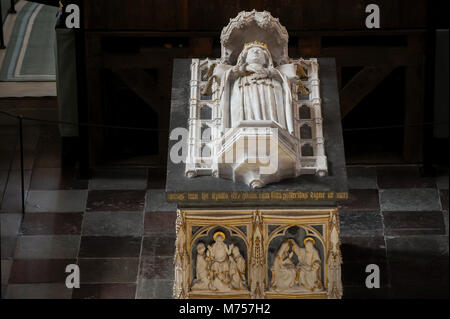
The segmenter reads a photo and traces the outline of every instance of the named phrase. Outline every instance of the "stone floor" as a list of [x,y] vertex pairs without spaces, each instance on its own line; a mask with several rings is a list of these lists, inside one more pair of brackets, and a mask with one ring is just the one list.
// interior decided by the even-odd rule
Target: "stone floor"
[[[0,131],[0,192],[7,189],[0,208],[1,235],[2,298],[170,298],[173,282],[173,260],[175,236],[175,207],[164,201],[164,171],[141,169],[97,170],[91,180],[76,180],[76,170],[62,168],[56,127],[25,127],[25,158],[26,214],[22,221],[20,201],[20,174],[17,151],[9,179],[8,170],[17,135],[14,129],[2,127]],[[416,166],[385,167],[348,167],[350,199],[340,206],[343,267],[344,298],[448,298],[448,169],[439,169],[437,178],[421,177]],[[81,289],[68,290],[65,285],[66,265],[77,263],[81,270]],[[378,264],[381,272],[381,289],[367,289],[365,285],[365,269],[368,264]]]

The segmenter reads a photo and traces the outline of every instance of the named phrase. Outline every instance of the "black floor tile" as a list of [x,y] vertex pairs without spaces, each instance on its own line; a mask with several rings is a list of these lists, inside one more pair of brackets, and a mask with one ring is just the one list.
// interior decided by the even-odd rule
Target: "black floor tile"
[[349,196],[348,200],[344,201],[340,204],[340,208],[344,211],[348,211],[352,210],[359,211],[376,211],[380,210],[379,199],[378,194],[378,190],[374,189],[353,189],[349,191]]
[[347,211],[339,210],[341,236],[346,237],[357,236],[383,236],[384,234],[383,224],[381,214],[379,211]]
[[157,256],[151,257],[142,257],[141,261],[140,272],[140,279],[172,279],[172,281],[174,277],[173,256],[163,256],[165,257]]
[[86,210],[89,211],[143,211],[145,203],[145,191],[133,190],[94,190],[90,191],[89,190]]
[[383,212],[383,219],[385,227],[385,232],[387,236],[397,236],[420,235],[445,235],[445,224],[442,212],[441,211],[421,212]]
[[136,257],[140,256],[141,245],[142,237],[90,237],[82,236],[79,254],[79,258],[103,258]]
[[81,284],[79,289],[74,289],[72,299],[134,299],[136,292],[136,284]]
[[173,236],[167,237],[169,236],[151,236],[149,237],[144,237],[143,239],[142,256],[174,256],[175,250],[175,242],[176,238]]
[[80,258],[79,260],[81,284],[86,283],[136,283],[139,264],[139,258],[104,259],[88,259]]
[[81,232],[81,228],[83,217],[83,213],[30,213],[25,215],[21,228],[22,235],[79,235]]
[[420,170],[418,166],[394,166],[390,167],[377,167],[378,183],[379,189],[398,188],[436,188],[436,183],[434,177],[427,177],[421,175]]
[[12,265],[9,284],[47,283],[64,283],[68,274],[65,272],[67,265],[73,264],[77,263],[75,259],[39,259],[19,260],[15,259]]

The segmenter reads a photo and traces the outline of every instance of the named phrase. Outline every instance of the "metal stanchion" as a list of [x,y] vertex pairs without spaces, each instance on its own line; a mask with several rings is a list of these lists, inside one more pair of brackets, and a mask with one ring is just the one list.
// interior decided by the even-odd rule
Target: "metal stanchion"
[[15,0],[11,0],[11,6],[9,12],[9,13],[14,14],[16,14],[17,13],[15,9]]
[[0,49],[5,49],[6,47],[4,41],[3,26],[3,22],[2,7],[1,0],[0,3]]
[[19,127],[20,151],[20,155],[21,175],[21,194],[22,214],[22,218],[24,217],[25,213],[25,197],[24,176],[24,155],[23,134],[23,120],[22,116],[19,116]]

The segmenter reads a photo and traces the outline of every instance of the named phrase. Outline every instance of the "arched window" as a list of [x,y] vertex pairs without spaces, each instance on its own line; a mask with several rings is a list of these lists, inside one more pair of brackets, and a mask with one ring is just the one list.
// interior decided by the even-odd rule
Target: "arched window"
[[303,139],[312,139],[312,129],[309,125],[305,124],[300,127],[300,138]]
[[201,94],[200,96],[200,100],[205,101],[210,101],[212,99],[212,95],[205,95]]
[[201,128],[201,140],[204,141],[210,141],[211,139],[211,129],[208,125],[204,124],[203,124]]
[[211,151],[210,147],[205,144],[204,144],[201,149],[201,157],[205,158],[207,157],[211,157]]
[[207,71],[208,73],[208,68],[206,67],[202,69],[201,72],[201,80],[203,81],[207,81],[208,79],[206,77]]
[[298,93],[298,99],[299,101],[303,101],[307,100],[306,101],[310,99],[310,94],[304,94]]
[[311,88],[310,90],[309,84],[305,83],[304,84],[304,88],[305,88],[307,92],[304,92],[307,94],[302,94],[301,91],[303,90],[299,90],[297,94],[298,100],[301,101],[306,101],[310,100]]
[[299,109],[299,113],[300,119],[311,119],[311,109],[306,105],[302,105]]
[[306,144],[304,145],[303,145],[301,149],[302,155],[303,156],[314,156],[314,152],[313,148],[310,144]]
[[202,106],[200,110],[200,119],[203,120],[211,120],[212,118],[212,108],[208,106]]

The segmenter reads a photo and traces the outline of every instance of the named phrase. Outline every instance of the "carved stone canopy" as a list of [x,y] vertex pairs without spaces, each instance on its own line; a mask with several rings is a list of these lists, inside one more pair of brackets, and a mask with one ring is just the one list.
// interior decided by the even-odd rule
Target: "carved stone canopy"
[[280,23],[278,18],[274,18],[268,11],[259,12],[255,10],[250,12],[242,11],[234,19],[230,19],[230,23],[222,30],[221,37],[222,52],[221,63],[235,65],[239,54],[243,48],[245,43],[256,41],[266,43],[276,66],[289,63],[288,50],[288,41],[289,37],[286,29]]

